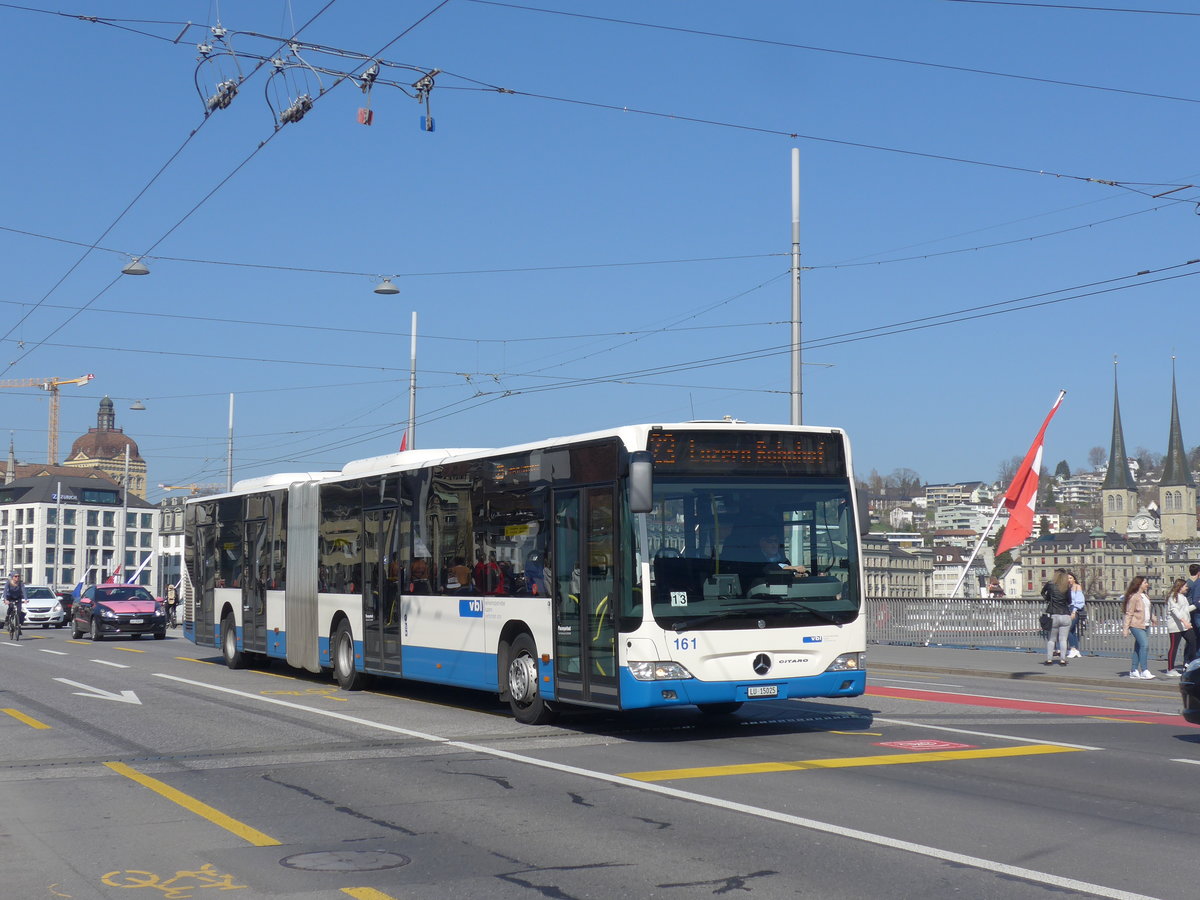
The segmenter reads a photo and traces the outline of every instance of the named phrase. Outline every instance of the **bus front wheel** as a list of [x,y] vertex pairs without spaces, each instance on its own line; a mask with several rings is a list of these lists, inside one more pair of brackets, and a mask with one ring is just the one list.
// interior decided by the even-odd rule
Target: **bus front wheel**
[[334,676],[338,684],[343,690],[356,691],[363,687],[364,675],[355,668],[355,650],[352,632],[348,623],[341,622],[335,636],[333,657],[334,669]]
[[538,664],[535,644],[530,635],[524,633],[517,636],[511,645],[508,657],[507,682],[507,691],[510,707],[516,720],[524,724],[539,725],[548,724],[558,717],[553,705],[544,699],[539,689]]

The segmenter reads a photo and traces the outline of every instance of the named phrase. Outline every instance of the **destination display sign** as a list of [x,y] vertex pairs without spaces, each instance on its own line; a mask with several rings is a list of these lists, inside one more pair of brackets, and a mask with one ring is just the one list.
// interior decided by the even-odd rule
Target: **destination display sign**
[[813,476],[844,477],[847,473],[843,436],[839,434],[747,431],[653,431],[649,433],[647,449],[652,455],[656,472],[687,474],[723,474]]

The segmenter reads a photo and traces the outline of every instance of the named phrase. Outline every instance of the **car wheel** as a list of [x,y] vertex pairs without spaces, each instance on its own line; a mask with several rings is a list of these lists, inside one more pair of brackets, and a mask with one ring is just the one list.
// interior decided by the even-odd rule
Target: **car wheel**
[[83,631],[78,622],[73,620],[72,625],[72,639],[77,640],[81,639],[83,635]]
[[228,615],[222,619],[221,628],[221,642],[222,654],[229,669],[241,669],[246,667],[246,660],[242,651],[238,649],[237,642],[236,630],[232,616]]
[[58,629],[61,629],[65,627],[66,623],[64,622],[59,622],[61,623],[56,623],[55,627]]
[[43,630],[48,630],[50,626],[48,625],[50,624],[42,624]]
[[333,652],[334,676],[341,689],[349,691],[356,691],[362,689],[365,679],[363,674],[356,669],[353,637],[349,623],[342,621],[336,633]]
[[154,633],[154,640],[163,640],[166,638],[166,634],[165,630]]
[[550,724],[557,717],[557,711],[552,704],[544,699],[539,689],[538,668],[536,646],[531,636],[522,632],[513,642],[508,655],[507,692],[511,711],[518,722],[534,725]]
[[94,642],[98,642],[103,640],[103,636],[100,632],[99,623],[94,617],[91,622],[90,633],[91,640]]

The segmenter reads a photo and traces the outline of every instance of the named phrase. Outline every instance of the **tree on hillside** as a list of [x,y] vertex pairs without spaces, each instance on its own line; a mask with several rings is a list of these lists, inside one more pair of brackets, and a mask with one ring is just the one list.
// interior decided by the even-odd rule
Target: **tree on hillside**
[[886,479],[886,483],[889,489],[895,489],[900,497],[909,498],[923,494],[923,483],[919,474],[912,469],[904,468],[897,468]]
[[1190,470],[1195,471],[1200,469],[1200,445],[1198,445],[1191,448],[1191,449],[1188,453],[1188,465]]
[[998,470],[998,480],[1002,486],[1006,487],[1011,483],[1023,461],[1023,456],[1014,456],[1009,459],[1000,463]]
[[1134,456],[1138,463],[1139,469],[1139,474],[1146,478],[1150,473],[1161,470],[1164,456],[1147,448],[1140,446],[1136,450]]
[[1071,479],[1071,471],[1068,462],[1064,459],[1057,464],[1054,475],[1057,478]]
[[[1088,462],[1094,472],[1104,467],[1107,460],[1107,453],[1101,446],[1095,446],[1088,451]],[[1197,450],[1200,450],[1198,446]]]

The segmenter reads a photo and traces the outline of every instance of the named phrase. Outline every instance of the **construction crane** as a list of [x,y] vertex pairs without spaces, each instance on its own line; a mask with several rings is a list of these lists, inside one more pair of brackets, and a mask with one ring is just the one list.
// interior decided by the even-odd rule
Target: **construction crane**
[[0,388],[37,387],[50,392],[48,440],[48,465],[58,465],[59,387],[63,385],[79,385],[88,383],[94,379],[94,374],[88,374],[77,378],[65,379],[61,378],[21,379],[0,381]]

